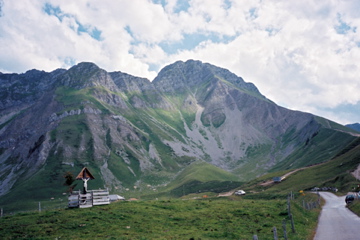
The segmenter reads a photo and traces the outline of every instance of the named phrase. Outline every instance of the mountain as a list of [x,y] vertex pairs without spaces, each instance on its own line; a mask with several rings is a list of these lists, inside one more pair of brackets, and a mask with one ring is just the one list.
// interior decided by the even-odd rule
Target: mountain
[[352,123],[354,124],[349,124],[345,125],[345,126],[354,130],[358,132],[360,132],[360,123]]
[[67,70],[61,68],[51,72],[32,70],[22,74],[0,74],[0,191],[0,195],[19,196],[35,199],[65,191],[61,186],[64,181],[63,175],[69,171],[76,175],[84,166],[89,168],[96,179],[89,183],[90,188],[107,187],[113,192],[123,193],[129,189],[145,189],[149,186],[165,186],[169,184],[176,187],[189,181],[246,181],[271,171],[300,167],[329,160],[356,138],[351,129],[312,114],[289,110],[277,105],[261,94],[254,84],[248,83],[228,70],[197,61],[176,62],[162,69],[153,81],[120,72],[108,72],[91,63],[83,62]]

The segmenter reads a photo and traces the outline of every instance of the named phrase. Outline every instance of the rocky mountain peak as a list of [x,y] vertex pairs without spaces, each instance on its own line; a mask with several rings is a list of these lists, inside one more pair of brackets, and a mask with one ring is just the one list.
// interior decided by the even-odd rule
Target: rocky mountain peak
[[20,75],[27,79],[38,79],[43,77],[48,74],[47,72],[34,69],[26,71],[24,74],[22,74]]
[[95,63],[89,62],[81,62],[76,65],[72,66],[69,70],[70,71],[81,71],[85,72],[92,71],[100,70],[100,69]]
[[128,92],[137,92],[139,93],[150,88],[151,88],[151,83],[148,79],[139,77],[137,77],[118,71],[117,72],[113,72],[109,73],[114,82],[121,91]]
[[173,92],[184,91],[188,90],[192,91],[197,90],[193,88],[213,81],[223,81],[233,85],[241,90],[249,92],[262,98],[264,98],[254,84],[245,82],[244,80],[228,70],[212,65],[208,63],[203,63],[197,60],[189,60],[185,62],[178,61],[163,68],[153,82],[156,86],[156,87],[161,89],[165,92]]
[[74,88],[79,89],[90,87],[101,86],[106,88],[112,91],[116,91],[117,88],[110,75],[104,70],[98,67],[96,64],[88,62],[82,62],[70,68],[61,78],[62,85]]

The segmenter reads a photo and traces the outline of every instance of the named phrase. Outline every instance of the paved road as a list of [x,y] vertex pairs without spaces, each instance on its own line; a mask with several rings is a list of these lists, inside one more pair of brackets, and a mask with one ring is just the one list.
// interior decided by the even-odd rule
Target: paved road
[[331,193],[327,192],[320,192],[320,195],[327,201],[323,208],[320,216],[316,234],[314,240],[355,240],[360,239],[360,218],[345,207],[345,196],[339,197]]

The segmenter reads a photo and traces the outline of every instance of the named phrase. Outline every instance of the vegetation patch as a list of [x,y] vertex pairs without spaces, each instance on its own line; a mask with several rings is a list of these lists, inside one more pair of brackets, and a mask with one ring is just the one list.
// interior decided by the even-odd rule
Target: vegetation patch
[[340,153],[336,150],[345,148],[356,139],[355,137],[343,132],[335,131],[328,129],[321,129],[319,132],[306,142],[303,147],[293,153],[288,157],[276,165],[271,171],[277,171],[285,169],[293,169],[303,167],[303,166],[315,164],[323,162],[333,158]]
[[133,156],[130,150],[126,150],[126,152],[129,163],[126,163],[121,157],[117,155],[112,152],[108,161],[108,166],[112,173],[119,179],[124,179],[123,182],[124,186],[128,187],[133,186],[137,179],[140,175],[141,174],[139,161]]
[[6,216],[0,219],[0,233],[3,239],[13,239],[17,238],[26,239],[36,238],[51,239],[59,238],[66,239],[195,239],[252,239],[253,235],[257,235],[261,239],[273,239],[273,227],[277,227],[280,238],[282,234],[282,221],[286,221],[289,239],[308,239],[316,225],[318,211],[306,211],[294,201],[292,207],[296,232],[292,234],[290,222],[285,214],[287,209],[286,200],[245,200],[241,198],[234,199],[222,198],[211,198],[198,200],[174,200],[154,201],[120,202],[104,206],[100,206],[87,209],[72,209],[38,212],[24,213],[13,216]]
[[170,196],[175,197],[180,197],[193,193],[203,193],[210,192],[215,193],[226,192],[238,187],[242,185],[242,183],[241,182],[233,181],[216,181],[202,182],[194,180],[195,181],[190,181],[184,184],[183,185],[171,190],[169,193]]
[[360,160],[360,145],[352,146],[359,140],[356,140],[351,143],[348,151],[325,163],[320,164],[301,169],[299,171],[295,172],[287,177],[280,183],[262,184],[268,181],[271,181],[273,177],[279,177],[284,175],[287,171],[275,172],[265,175],[258,179],[251,181],[243,186],[243,187],[249,191],[257,192],[261,195],[266,194],[285,194],[291,191],[309,190],[314,187],[333,187],[338,189],[342,193],[350,192],[357,188],[358,180],[350,173],[358,167]]
[[355,200],[357,201],[353,201],[351,204],[350,203],[347,207],[358,216],[360,217],[360,202],[359,200]]

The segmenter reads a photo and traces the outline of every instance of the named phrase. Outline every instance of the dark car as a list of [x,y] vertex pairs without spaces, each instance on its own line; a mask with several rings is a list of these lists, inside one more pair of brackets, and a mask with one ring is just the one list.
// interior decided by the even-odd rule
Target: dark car
[[345,199],[346,204],[348,204],[354,201],[355,200],[355,196],[353,195],[347,195]]

